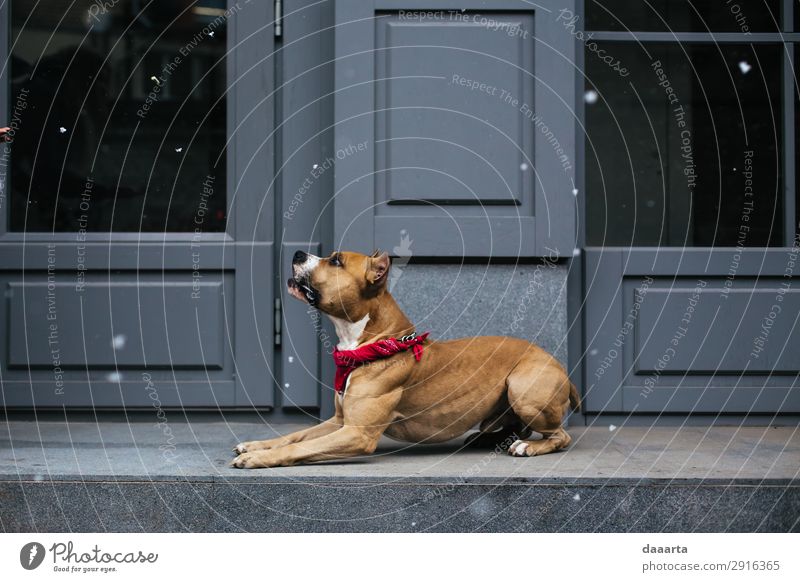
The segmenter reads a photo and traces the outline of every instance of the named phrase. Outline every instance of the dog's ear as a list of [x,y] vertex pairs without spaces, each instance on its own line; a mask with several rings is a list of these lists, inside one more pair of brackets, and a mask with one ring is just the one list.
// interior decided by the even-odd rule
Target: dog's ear
[[372,257],[369,258],[369,264],[366,273],[366,280],[373,286],[382,284],[386,281],[391,262],[388,253],[386,252],[375,251]]

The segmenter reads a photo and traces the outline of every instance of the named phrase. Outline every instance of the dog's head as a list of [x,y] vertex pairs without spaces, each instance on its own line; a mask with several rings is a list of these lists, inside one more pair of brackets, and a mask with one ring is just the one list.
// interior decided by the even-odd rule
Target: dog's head
[[388,253],[376,252],[371,256],[353,252],[335,252],[327,257],[318,257],[298,250],[293,257],[292,266],[293,276],[288,281],[288,290],[291,295],[330,315],[351,321],[357,321],[363,317],[367,300],[376,296],[385,290],[390,264]]

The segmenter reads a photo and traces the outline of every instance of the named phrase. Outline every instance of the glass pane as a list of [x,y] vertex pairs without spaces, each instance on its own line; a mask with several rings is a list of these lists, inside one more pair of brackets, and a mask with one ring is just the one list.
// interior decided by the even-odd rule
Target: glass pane
[[586,17],[586,30],[625,31],[728,32],[775,32],[780,30],[781,15],[780,0],[735,0],[729,2],[725,0],[652,0],[631,2],[630,0],[587,0],[585,5]]
[[781,105],[781,45],[722,45],[599,43],[604,51],[623,64],[626,77],[592,53],[586,52],[586,135],[587,244],[598,246],[781,246],[782,233],[782,166],[779,150],[782,138]]
[[11,149],[10,188],[10,229],[17,231],[143,231],[147,232],[224,231],[226,210],[224,149],[226,134],[225,72],[226,34],[224,0],[192,2],[99,2],[84,0],[14,0],[11,5],[11,70],[12,85],[9,118],[18,120]]

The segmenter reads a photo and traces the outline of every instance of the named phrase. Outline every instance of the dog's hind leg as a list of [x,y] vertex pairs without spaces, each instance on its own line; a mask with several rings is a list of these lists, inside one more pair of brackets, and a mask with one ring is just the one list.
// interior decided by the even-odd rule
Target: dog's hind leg
[[541,434],[543,438],[539,440],[527,440],[523,437],[512,444],[507,451],[514,456],[533,456],[547,454],[567,447],[572,439],[563,428],[562,423],[565,414],[570,407],[571,382],[559,364],[549,355],[550,361],[542,362],[540,355],[521,360],[507,379],[509,402],[514,412],[522,421],[527,428]]
[[531,432],[525,425],[513,412],[509,407],[508,411],[502,417],[496,418],[490,418],[483,421],[479,427],[479,431],[468,435],[464,442],[465,446],[472,448],[493,448],[503,443],[513,436],[519,439],[527,438]]
[[464,443],[466,447],[479,449],[484,448],[494,448],[498,446],[503,446],[503,443],[509,444],[513,441],[515,442],[520,439],[529,437],[532,432],[520,423],[519,428],[505,427],[497,431],[485,433],[481,432],[477,432],[470,435],[465,439]]

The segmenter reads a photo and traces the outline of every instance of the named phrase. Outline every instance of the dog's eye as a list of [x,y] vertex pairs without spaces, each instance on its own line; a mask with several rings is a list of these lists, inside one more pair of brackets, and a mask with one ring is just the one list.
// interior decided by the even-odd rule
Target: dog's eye
[[336,267],[342,267],[343,265],[338,255],[337,256],[333,256],[329,261],[329,265]]

